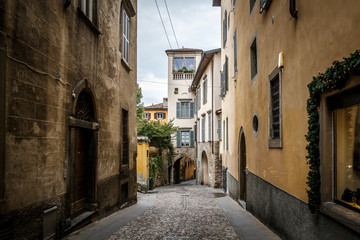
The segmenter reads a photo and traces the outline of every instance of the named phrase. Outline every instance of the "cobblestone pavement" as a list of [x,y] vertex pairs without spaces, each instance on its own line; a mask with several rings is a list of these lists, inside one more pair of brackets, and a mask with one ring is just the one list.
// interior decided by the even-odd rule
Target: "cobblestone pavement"
[[214,194],[206,188],[194,185],[174,185],[172,186],[159,188],[155,206],[144,213],[123,227],[117,232],[110,236],[109,240],[122,239],[143,239],[180,240],[191,239],[189,240],[208,239],[240,239],[219,206]]

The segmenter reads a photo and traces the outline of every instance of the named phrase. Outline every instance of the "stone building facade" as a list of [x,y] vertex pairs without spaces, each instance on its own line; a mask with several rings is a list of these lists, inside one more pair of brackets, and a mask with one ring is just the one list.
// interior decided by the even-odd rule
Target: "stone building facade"
[[[359,76],[348,73],[350,66],[340,73],[336,72],[342,67],[331,67],[335,60],[341,62],[360,47],[360,30],[358,26],[360,6],[357,1],[296,1],[214,0],[213,5],[221,7],[222,43],[222,72],[228,72],[226,79],[227,87],[222,102],[222,116],[224,122],[222,148],[227,150],[222,154],[226,192],[283,239],[360,239],[359,206],[356,202],[356,191],[359,187],[359,168],[355,160],[358,147],[360,128],[356,127],[359,109]],[[309,91],[308,86],[320,72],[320,76],[330,76],[326,81],[335,82],[345,74],[349,79],[346,84],[322,91],[318,95],[320,104],[309,118],[307,113],[310,95],[320,86],[328,84],[324,81]],[[304,136],[315,131],[317,126],[321,129],[318,137],[313,137],[319,144],[317,167],[309,168],[307,149],[313,149]],[[311,188],[307,185],[308,181],[318,186],[315,194],[319,205],[315,214],[310,213],[308,205],[313,200],[307,192]],[[318,117],[317,124],[308,125]]]
[[192,92],[196,95],[195,99],[196,133],[197,138],[196,143],[197,171],[197,184],[204,184],[216,188],[221,187],[222,173],[221,169],[222,165],[220,158],[220,151],[219,144],[221,140],[221,129],[222,125],[221,114],[221,100],[220,96],[221,90],[220,86],[221,48],[205,51],[203,54],[191,86]]
[[7,235],[17,239],[39,239],[58,238],[95,218],[100,218],[136,201],[136,51],[137,25],[136,18],[137,0],[100,1],[94,0],[84,0],[66,1],[60,0],[48,1],[0,0],[0,97],[0,227]]
[[171,183],[178,183],[180,180],[180,162],[183,157],[186,157],[194,160],[196,155],[195,144],[195,127],[194,102],[195,94],[190,89],[194,77],[201,58],[202,51],[201,49],[182,48],[178,49],[170,49],[165,51],[168,56],[168,117],[169,121],[173,121],[174,126],[180,128],[172,137],[172,142],[174,146],[174,152],[170,171],[171,175]]

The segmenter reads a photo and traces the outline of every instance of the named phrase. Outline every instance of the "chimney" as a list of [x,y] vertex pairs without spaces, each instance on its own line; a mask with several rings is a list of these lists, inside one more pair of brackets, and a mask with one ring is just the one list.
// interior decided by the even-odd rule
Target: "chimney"
[[163,98],[163,107],[166,107],[167,109],[168,105],[168,98]]

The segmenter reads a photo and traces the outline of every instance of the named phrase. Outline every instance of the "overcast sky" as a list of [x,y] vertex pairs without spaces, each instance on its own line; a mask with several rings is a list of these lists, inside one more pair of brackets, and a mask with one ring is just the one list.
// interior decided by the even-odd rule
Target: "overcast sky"
[[[170,49],[158,12],[156,5],[155,0],[138,0],[138,10],[137,14],[138,22],[138,50],[138,56],[137,61],[138,65],[137,76],[138,82],[142,90],[143,96],[142,101],[145,106],[162,102],[163,97],[167,97],[167,57],[165,50]],[[205,51],[221,47],[221,30],[220,7],[212,7],[212,0],[166,0],[167,5],[178,41],[180,47],[201,49]],[[156,0],[173,49],[178,49],[167,12],[164,0]]]

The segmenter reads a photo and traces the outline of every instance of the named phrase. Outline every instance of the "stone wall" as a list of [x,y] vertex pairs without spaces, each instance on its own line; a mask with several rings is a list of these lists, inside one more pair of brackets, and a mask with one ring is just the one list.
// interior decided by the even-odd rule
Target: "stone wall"
[[198,158],[197,159],[197,176],[196,178],[197,184],[203,184],[204,174],[203,157],[205,156],[202,154],[206,154],[208,165],[209,187],[220,188],[222,185],[222,165],[221,161],[219,157],[219,143],[218,141],[216,142],[198,142],[197,153]]
[[[91,173],[93,198],[100,217],[105,216],[120,208],[122,201],[132,203],[136,201],[136,53],[136,17],[130,17],[131,24],[130,55],[129,64],[122,63],[119,32],[121,1],[97,1],[97,21],[92,24],[78,8],[79,0],[72,1],[68,8],[64,8],[64,0],[45,1],[4,0],[0,2],[0,69],[5,69],[0,75],[0,81],[5,83],[5,94],[0,103],[5,102],[6,108],[0,117],[6,121],[6,132],[0,134],[5,140],[0,149],[5,149],[5,160],[1,155],[0,166],[0,191],[4,188],[4,195],[0,194],[0,220],[0,228],[8,225],[17,239],[24,235],[36,239],[42,238],[42,222],[43,212],[50,207],[57,206],[57,238],[63,234],[66,223],[70,219],[71,187],[74,181],[73,163],[76,155],[74,153],[77,128],[89,129],[92,133],[92,159],[94,166]],[[92,98],[94,113],[91,122],[84,121],[74,116],[80,91],[87,91]],[[123,110],[128,111],[128,127],[129,159],[127,164],[122,164],[123,122]],[[126,199],[122,198],[119,190],[125,183],[128,187]],[[130,0],[135,10],[137,6],[136,0]]]

